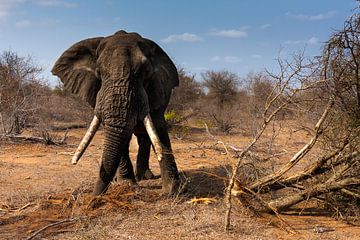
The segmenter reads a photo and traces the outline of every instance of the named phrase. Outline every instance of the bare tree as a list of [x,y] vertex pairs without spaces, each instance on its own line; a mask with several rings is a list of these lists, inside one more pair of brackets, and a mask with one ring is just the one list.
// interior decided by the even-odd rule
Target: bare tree
[[212,71],[208,71],[204,73],[203,72],[202,76],[204,83],[204,87],[206,87],[208,92],[207,97],[215,100],[217,107],[221,108],[228,104],[233,103],[236,98],[237,91],[239,83],[239,77],[235,74],[228,71],[218,71],[220,72]]
[[324,65],[323,74],[328,79],[327,83],[328,91],[332,91],[336,99],[339,110],[342,109],[342,113],[349,119],[356,122],[353,124],[360,124],[357,122],[360,118],[360,14],[353,14],[345,23],[343,29],[334,33],[324,47],[323,61]]
[[179,86],[174,89],[167,110],[174,110],[180,112],[194,108],[196,105],[196,103],[203,94],[202,85],[195,80],[195,75],[191,75],[187,74],[184,68],[178,67],[179,82]]
[[37,100],[40,93],[40,89],[44,88],[39,79],[39,73],[42,71],[40,67],[36,66],[31,57],[19,57],[16,53],[9,51],[4,51],[0,57],[0,119],[1,131],[7,134],[12,133],[19,134],[25,126],[28,119],[38,108],[38,104]]
[[268,75],[262,72],[259,72],[255,73],[249,73],[245,79],[244,78],[244,82],[246,82],[246,89],[249,97],[249,101],[251,102],[252,113],[255,115],[259,116],[264,109],[265,104],[267,99],[271,93],[274,84],[273,83],[268,76]]
[[[292,62],[284,60],[278,60],[280,71],[276,74],[268,73],[269,77],[273,79],[274,87],[266,101],[263,113],[263,123],[255,136],[245,148],[239,151],[237,161],[233,169],[226,193],[227,210],[226,215],[226,230],[230,228],[231,194],[239,197],[252,196],[261,201],[266,210],[277,213],[281,211],[285,211],[296,204],[316,198],[326,202],[333,201],[330,205],[334,207],[334,199],[342,199],[346,201],[337,200],[336,204],[345,204],[346,209],[355,198],[353,207],[357,207],[357,213],[360,205],[356,204],[360,195],[360,140],[359,102],[360,90],[359,73],[360,15],[355,14],[345,22],[344,29],[333,34],[330,39],[325,45],[323,56],[314,60],[307,61],[302,55],[296,55]],[[313,127],[308,128],[311,138],[284,164],[271,172],[262,172],[254,182],[241,182],[242,174],[247,174],[242,169],[245,165],[247,154],[252,147],[256,145],[271,121],[283,108],[290,108],[307,115],[302,118],[314,122]],[[263,194],[280,190],[291,190],[291,194],[284,196],[272,194],[273,197],[267,200],[263,200]],[[309,155],[316,149],[321,149],[320,153]],[[341,205],[336,205],[336,211],[342,210]],[[304,164],[305,168],[298,167],[300,162]],[[293,171],[296,165],[300,170]],[[307,162],[303,159],[311,157]]]
[[238,88],[239,84],[239,77],[235,74],[228,71],[208,71],[202,74],[203,80],[203,85],[206,89],[207,93],[204,99],[206,103],[203,103],[205,111],[211,116],[213,121],[220,131],[225,133],[229,133],[235,125],[234,112],[234,102],[237,101]]

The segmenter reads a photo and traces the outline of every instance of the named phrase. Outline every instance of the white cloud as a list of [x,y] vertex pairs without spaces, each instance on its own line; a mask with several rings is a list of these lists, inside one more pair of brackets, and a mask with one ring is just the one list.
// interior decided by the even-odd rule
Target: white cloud
[[217,61],[220,61],[221,57],[220,59],[220,56],[215,56],[211,58],[210,57],[210,61],[215,61],[213,62]]
[[336,11],[329,11],[329,12],[317,14],[318,15],[311,15],[301,14],[297,14],[289,13],[291,12],[286,13],[286,17],[287,16],[294,19],[305,21],[318,21],[332,18],[333,17],[336,15]]
[[252,58],[257,59],[261,59],[262,57],[262,55],[258,54],[255,54],[251,55]]
[[[5,20],[12,14],[14,10],[19,4],[24,3],[30,0],[0,0],[0,22]],[[61,0],[32,0],[31,2],[40,6],[47,7],[59,7],[72,8],[77,7],[77,3]],[[23,21],[19,21],[21,22],[16,23],[17,26],[26,25],[28,24]]]
[[117,23],[121,22],[122,18],[120,17],[115,17],[114,19],[113,17],[113,22],[116,23]]
[[287,45],[296,45],[300,44],[317,45],[319,43],[319,39],[316,37],[311,37],[310,39],[304,40],[288,40],[284,42]]
[[288,40],[284,42],[284,44],[289,45],[294,45],[306,43],[305,42],[304,40]]
[[57,25],[62,22],[60,20],[52,19],[46,19],[48,20],[43,20],[40,24],[40,26],[45,27],[49,27]]
[[242,27],[241,25],[240,30],[245,31],[250,29],[250,26],[246,25],[243,26]]
[[271,27],[271,24],[267,24],[269,23],[265,24],[264,24],[260,26],[260,29],[263,30],[267,29]]
[[215,36],[231,38],[238,38],[247,37],[248,35],[246,31],[245,31],[248,27],[244,28],[241,30],[232,29],[226,30],[215,30],[211,32],[210,31],[210,35]]
[[210,58],[210,61],[214,62],[218,62],[233,63],[237,63],[242,61],[243,60],[235,56],[227,56],[223,57],[217,56],[213,56],[215,57]]
[[0,3],[0,21],[1,21],[7,18],[11,13],[14,8],[20,3],[24,2],[26,0],[1,0]]
[[171,43],[180,41],[187,42],[196,42],[204,40],[199,36],[195,34],[187,33],[182,33],[184,34],[175,35],[171,35],[164,39],[162,39],[162,42],[167,43]]
[[47,7],[58,7],[73,8],[77,7],[77,4],[73,2],[71,2],[60,0],[36,0],[36,4],[40,6]]
[[27,27],[31,25],[31,22],[28,20],[22,20],[17,22],[16,21],[15,26],[19,28],[23,28]]
[[309,45],[315,45],[319,43],[319,39],[315,37],[311,37],[307,42]]
[[194,67],[188,67],[189,70],[196,72],[201,72],[209,70],[209,68],[201,66],[198,66]]

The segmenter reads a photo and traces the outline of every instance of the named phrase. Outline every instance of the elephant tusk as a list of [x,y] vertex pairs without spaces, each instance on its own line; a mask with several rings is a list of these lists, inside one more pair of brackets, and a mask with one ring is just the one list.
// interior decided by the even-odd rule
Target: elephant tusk
[[144,119],[143,122],[150,139],[153,145],[155,153],[156,153],[159,162],[160,160],[161,162],[163,155],[164,149],[163,145],[162,145],[155,128],[152,120],[150,114],[147,114]]
[[72,163],[73,165],[77,164],[77,163],[83,154],[90,143],[99,127],[101,122],[99,118],[96,116],[95,115],[86,133],[80,143],[75,153],[72,158]]

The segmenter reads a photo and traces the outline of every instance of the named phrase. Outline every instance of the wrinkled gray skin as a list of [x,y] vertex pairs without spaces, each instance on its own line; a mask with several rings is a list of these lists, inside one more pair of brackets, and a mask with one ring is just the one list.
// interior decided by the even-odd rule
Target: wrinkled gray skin
[[[138,33],[128,33],[120,31],[111,36],[87,39],[76,43],[63,53],[52,68],[52,73],[58,76],[64,84],[65,89],[79,96],[90,104],[94,109],[94,114],[103,122],[105,136],[100,173],[94,189],[93,194],[98,195],[106,191],[116,172],[124,179],[128,179],[135,183],[135,176],[129,156],[129,144],[132,133],[136,134],[139,145],[139,150],[136,168],[136,178],[140,180],[151,177],[148,161],[151,143],[142,122],[146,114],[150,113],[162,144],[171,152],[171,146],[164,116],[164,112],[168,103],[172,89],[178,85],[178,77],[176,67],[164,51],[153,41],[143,38]],[[176,164],[172,154],[166,154],[160,165],[164,193],[173,193],[177,191],[179,184],[179,176]]]

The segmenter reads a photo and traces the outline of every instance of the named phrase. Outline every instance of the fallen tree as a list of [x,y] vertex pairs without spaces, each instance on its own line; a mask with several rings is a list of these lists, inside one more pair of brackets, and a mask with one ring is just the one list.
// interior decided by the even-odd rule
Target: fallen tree
[[[280,70],[278,74],[268,73],[273,81],[274,87],[265,104],[261,125],[248,145],[242,149],[235,147],[229,149],[235,152],[236,162],[233,166],[225,196],[227,207],[225,219],[225,231],[230,229],[230,216],[232,209],[232,197],[237,197],[240,201],[247,197],[254,197],[259,200],[266,211],[277,213],[286,212],[299,203],[313,199],[320,200],[327,204],[334,200],[334,196],[342,196],[335,199],[340,204],[348,204],[351,198],[354,202],[354,207],[360,208],[360,73],[360,14],[354,14],[345,23],[343,29],[334,33],[324,47],[323,56],[310,61],[305,60],[302,54],[297,55],[290,61],[278,60]],[[248,170],[250,161],[249,153],[264,137],[264,133],[272,121],[276,121],[276,116],[285,109],[290,109],[309,121],[315,122],[313,128],[306,127],[311,134],[310,139],[283,165],[272,171],[264,171],[254,180],[250,182],[242,179],[250,179],[246,174],[252,174]],[[251,165],[256,172],[256,163]],[[332,206],[338,210],[342,206]],[[281,190],[283,194],[276,194]],[[246,201],[247,205],[252,201]]]
[[42,143],[46,145],[62,145],[66,144],[68,130],[66,130],[62,138],[58,139],[50,134],[48,131],[42,131],[41,135],[43,135],[41,137],[37,136],[27,136],[11,134],[4,134],[0,135],[0,139],[2,140],[11,141],[17,141],[35,143]]

